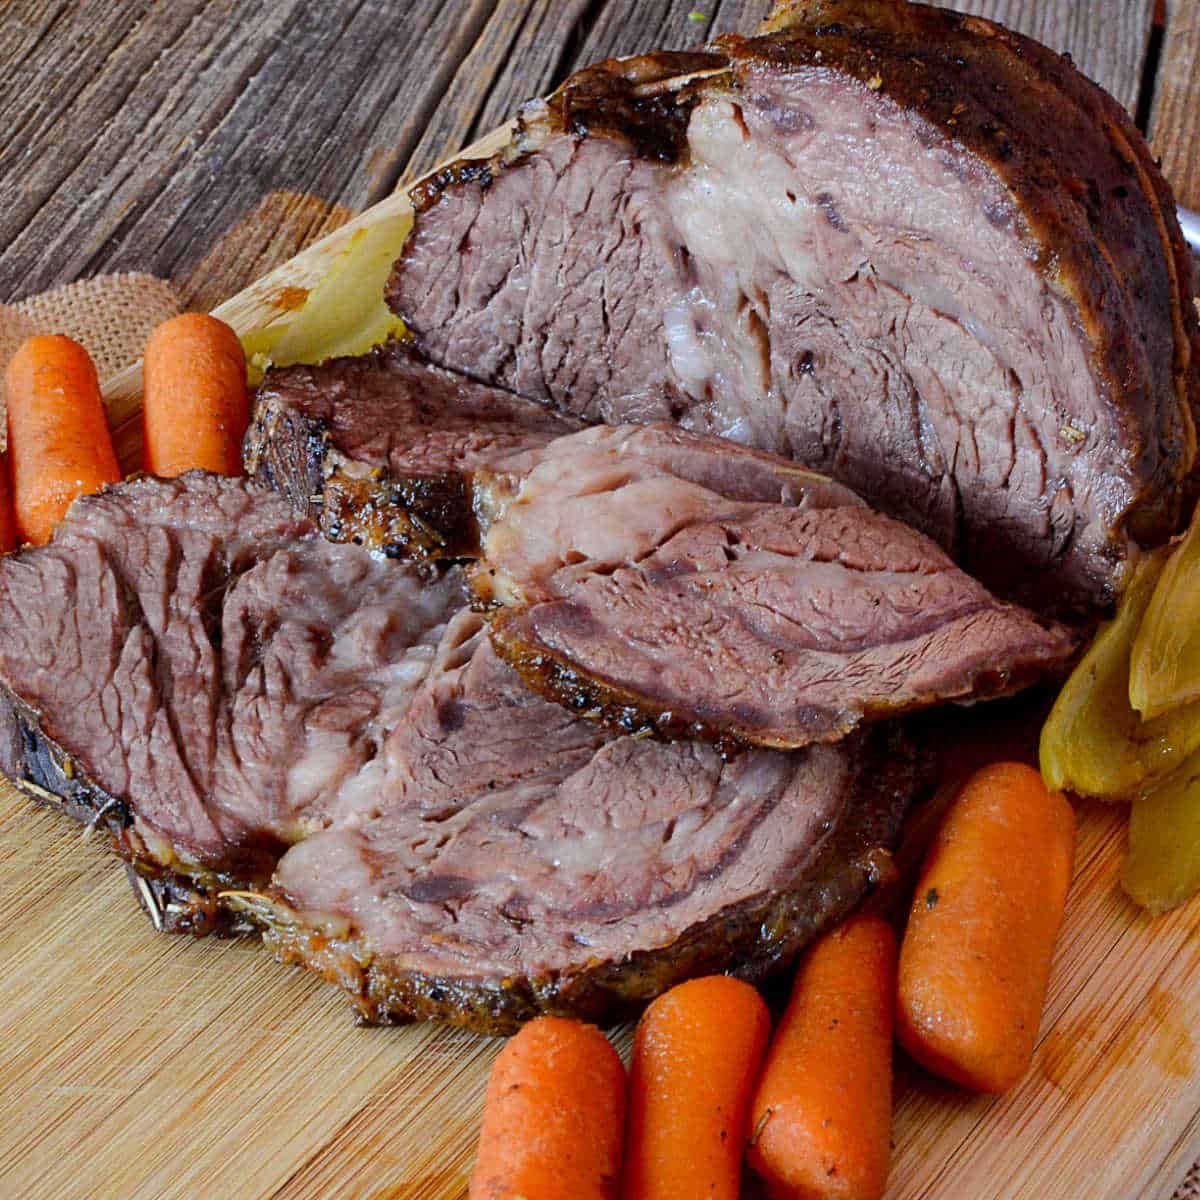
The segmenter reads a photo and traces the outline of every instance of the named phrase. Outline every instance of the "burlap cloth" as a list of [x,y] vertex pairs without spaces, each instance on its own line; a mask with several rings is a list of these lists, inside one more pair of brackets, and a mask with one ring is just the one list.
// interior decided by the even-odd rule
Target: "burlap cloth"
[[[155,325],[181,310],[180,300],[170,284],[146,274],[130,273],[105,276],[70,284],[12,305],[0,305],[0,375],[23,338],[35,333],[64,333],[81,342],[91,353],[102,381],[141,357],[147,337]],[[1200,1162],[1192,1168],[1172,1200],[1200,1200]],[[0,438],[5,436],[5,422],[0,419]]]
[[[63,333],[80,342],[91,354],[102,382],[142,356],[144,345],[155,325],[181,311],[180,299],[169,283],[144,273],[112,274],[72,283],[12,305],[0,305],[0,378],[11,356],[25,338],[38,333]],[[6,421],[0,419],[0,447],[6,443]],[[0,404],[3,400],[3,385],[0,381]]]

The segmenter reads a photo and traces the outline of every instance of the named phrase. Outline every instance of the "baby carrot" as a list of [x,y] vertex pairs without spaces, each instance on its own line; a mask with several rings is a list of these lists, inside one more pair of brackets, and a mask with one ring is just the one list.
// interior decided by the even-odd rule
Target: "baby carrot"
[[495,1061],[488,1082],[477,1160],[470,1183],[469,1200],[555,1200],[569,1196],[581,1200],[615,1200],[619,1180],[625,1104],[625,1072],[619,1057],[606,1037],[594,1026],[562,1018],[540,1017],[526,1025],[508,1043]]
[[1075,828],[1073,809],[1061,793],[1049,793],[1037,771],[1018,763],[1000,763],[979,770],[967,781],[947,813],[924,863],[900,953],[897,1022],[898,1040],[913,1058],[931,1070],[969,1088],[987,1092],[1001,1092],[1021,1078],[1031,1062],[1047,988],[1052,955],[1072,874]]
[[879,917],[856,915],[812,945],[800,965],[789,1003],[770,1048],[752,1108],[748,1164],[765,1181],[771,1200],[876,1200],[884,1194],[889,1164],[892,1084],[892,1026],[897,946],[890,926]]
[[630,1084],[630,1103],[622,1200],[685,1200],[690,1197],[737,1200],[750,1096],[767,1043],[770,1021],[764,1001],[751,985],[726,976],[710,976],[683,983],[656,999],[643,1015],[635,1035]]
[[242,474],[241,448],[248,421],[246,367],[242,347],[234,331],[222,321],[202,313],[184,313],[159,325],[150,337],[143,360],[145,469],[160,476],[176,476],[195,467],[226,475]]
[[121,474],[113,448],[94,366],[85,349],[70,338],[57,336],[31,336],[11,359],[6,374],[8,438],[17,532],[24,540],[41,545],[49,539],[54,526],[78,495],[94,492],[107,483],[119,482]]
[[0,452],[0,554],[8,553],[15,548],[17,541],[15,519],[10,488],[8,455]]

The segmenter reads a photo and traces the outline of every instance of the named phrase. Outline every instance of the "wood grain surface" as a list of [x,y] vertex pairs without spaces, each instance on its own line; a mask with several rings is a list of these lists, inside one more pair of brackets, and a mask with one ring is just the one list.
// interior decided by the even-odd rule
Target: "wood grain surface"
[[[0,300],[96,271],[138,268],[171,276],[194,306],[213,306],[511,113],[514,106],[588,59],[751,28],[766,4],[629,0],[466,0],[451,4],[306,4],[14,2],[0,9]],[[252,942],[155,937],[133,901],[122,867],[82,830],[0,784],[0,1172],[0,1196],[34,1200],[345,1199],[463,1200],[487,1066],[498,1044],[431,1026],[385,1031],[356,1028],[339,993],[300,972],[279,967]],[[1166,1199],[1200,1151],[1200,904],[1151,923],[1124,899],[1115,880],[1124,837],[1120,810],[1083,808],[1077,870],[1034,1071],[1017,1091],[996,1101],[968,1097],[900,1064],[891,1200]],[[1168,172],[1197,205],[1196,0],[1171,4],[1160,69],[1147,77],[1151,0],[983,0],[968,7],[1026,30],[1072,55],[1131,108],[1142,95]],[[247,322],[271,294],[267,286],[231,306]]]
[[1194,210],[1200,210],[1200,0],[1170,0],[1166,7],[1167,35],[1164,39],[1161,59],[1156,73],[1150,129],[1152,148],[1161,158],[1164,172],[1175,190],[1178,201]]
[[[577,66],[609,55],[690,46],[720,32],[752,32],[769,0],[370,0],[333,4],[325,0],[281,0],[266,6],[243,0],[11,0],[0,9],[0,301],[19,298],[80,276],[110,270],[142,270],[181,282],[189,301],[208,306],[216,298],[195,276],[216,242],[256,210],[269,192],[282,226],[320,231],[307,196],[357,212],[510,117],[522,100],[547,90]],[[1071,55],[1131,109],[1136,102],[1145,66],[1154,0],[962,0],[958,7],[999,19]],[[284,237],[273,244],[275,266],[295,250]],[[1196,0],[1178,0],[1180,9],[1195,11]],[[261,239],[256,266],[264,265]]]

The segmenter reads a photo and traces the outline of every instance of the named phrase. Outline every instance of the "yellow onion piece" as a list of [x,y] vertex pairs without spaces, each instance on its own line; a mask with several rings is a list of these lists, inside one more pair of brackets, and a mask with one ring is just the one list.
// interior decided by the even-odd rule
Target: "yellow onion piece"
[[259,372],[267,364],[317,363],[331,357],[361,354],[392,336],[406,336],[404,323],[389,310],[383,300],[384,286],[413,221],[407,212],[356,232],[347,248],[334,260],[326,274],[310,291],[291,319],[247,332],[241,340],[249,362]]
[[1133,646],[1130,675],[1130,702],[1146,719],[1154,718],[1172,709],[1200,699],[1200,516],[1196,516],[1161,573]]
[[1114,619],[1102,625],[1091,647],[1064,686],[1042,731],[1040,747],[1041,770],[1048,786],[1107,800],[1131,799],[1171,773],[1200,746],[1200,704],[1184,706],[1146,723],[1128,700],[1131,647],[1169,554],[1165,548],[1146,557],[1138,566]]
[[1129,832],[1129,853],[1122,871],[1122,885],[1136,902],[1156,914],[1183,903],[1200,889],[1200,754],[1188,759],[1181,769],[1147,795],[1134,800],[1131,809]]

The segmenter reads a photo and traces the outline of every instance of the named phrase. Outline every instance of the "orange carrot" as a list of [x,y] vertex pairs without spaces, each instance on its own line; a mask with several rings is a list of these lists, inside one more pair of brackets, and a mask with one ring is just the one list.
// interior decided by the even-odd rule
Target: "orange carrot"
[[815,943],[801,962],[789,1004],[769,1050],[752,1109],[748,1163],[766,1183],[771,1200],[878,1200],[884,1193],[889,1165],[892,1085],[892,1028],[897,946],[890,926],[877,916],[854,916]]
[[12,501],[9,474],[8,454],[0,453],[0,554],[8,553],[14,549],[17,543],[15,516]]
[[656,999],[642,1016],[635,1038],[630,1085],[630,1104],[622,1200],[677,1200],[687,1197],[737,1200],[749,1102],[769,1034],[770,1018],[763,1000],[751,985],[725,976],[710,976],[683,983]]
[[144,409],[145,467],[150,473],[171,477],[197,467],[228,476],[242,474],[241,448],[248,421],[246,367],[242,347],[234,331],[220,320],[201,313],[184,313],[156,327],[148,342],[144,358]]
[[1075,826],[1073,810],[1061,793],[1049,793],[1037,771],[1019,763],[999,763],[976,772],[962,788],[943,821],[922,869],[900,955],[897,1024],[898,1039],[911,1056],[929,1069],[967,1087],[988,1092],[1004,1091],[1024,1074],[1031,1061],[1045,998],[1054,944],[1061,923],[1073,864]]
[[618,1054],[597,1027],[562,1018],[540,1017],[526,1025],[508,1043],[495,1061],[488,1082],[477,1160],[470,1184],[470,1200],[554,1200],[567,1196],[581,1200],[615,1200],[619,1178],[625,1105],[625,1073]]
[[35,336],[25,342],[10,361],[6,374],[8,436],[17,531],[24,540],[41,545],[49,539],[54,525],[77,496],[97,491],[104,484],[117,482],[122,477],[113,449],[94,366],[84,347],[64,336]]

